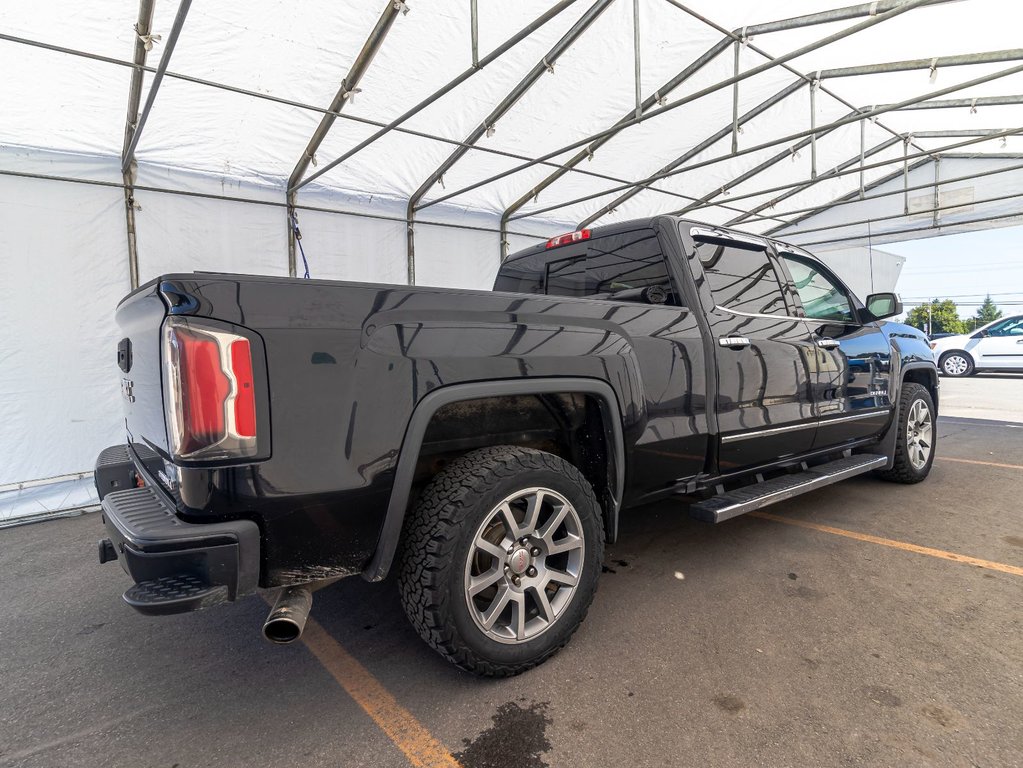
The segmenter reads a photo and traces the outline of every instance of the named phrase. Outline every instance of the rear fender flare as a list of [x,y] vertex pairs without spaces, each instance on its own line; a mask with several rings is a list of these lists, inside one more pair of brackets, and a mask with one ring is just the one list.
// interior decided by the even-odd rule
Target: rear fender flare
[[362,574],[367,581],[380,581],[386,577],[396,554],[411,491],[417,460],[427,428],[434,414],[442,407],[460,401],[505,395],[512,396],[566,393],[593,395],[601,406],[608,457],[612,464],[609,470],[612,502],[604,512],[608,540],[613,541],[617,535],[618,516],[624,489],[626,460],[621,412],[614,390],[604,381],[589,378],[557,377],[553,378],[500,380],[452,385],[431,391],[417,405],[409,421],[397,463],[389,502],[375,552]]

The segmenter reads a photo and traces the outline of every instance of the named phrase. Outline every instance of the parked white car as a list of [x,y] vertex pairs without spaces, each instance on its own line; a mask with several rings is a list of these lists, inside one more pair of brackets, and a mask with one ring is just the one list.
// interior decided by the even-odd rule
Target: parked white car
[[1023,370],[1023,315],[1016,315],[995,321],[969,334],[955,335],[934,340],[930,344],[937,365],[942,374],[954,377],[967,376],[982,370]]

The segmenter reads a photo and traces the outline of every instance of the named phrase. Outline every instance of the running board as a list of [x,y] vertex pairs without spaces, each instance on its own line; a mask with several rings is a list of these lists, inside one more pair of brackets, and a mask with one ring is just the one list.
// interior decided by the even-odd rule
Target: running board
[[885,468],[888,457],[872,454],[857,454],[810,468],[800,473],[785,475],[725,493],[694,504],[690,508],[691,517],[704,522],[719,523],[753,510],[829,485],[872,470]]

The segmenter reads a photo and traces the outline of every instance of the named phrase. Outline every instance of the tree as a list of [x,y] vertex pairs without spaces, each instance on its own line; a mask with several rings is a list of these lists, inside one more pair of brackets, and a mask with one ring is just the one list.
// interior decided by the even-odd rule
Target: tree
[[990,295],[987,295],[983,303],[976,313],[976,326],[980,327],[1001,318],[1003,313],[998,309],[996,304],[992,300]]
[[956,334],[967,333],[967,324],[959,318],[956,303],[950,299],[940,300],[936,299],[913,309],[908,313],[906,323],[929,334],[940,333],[951,333]]

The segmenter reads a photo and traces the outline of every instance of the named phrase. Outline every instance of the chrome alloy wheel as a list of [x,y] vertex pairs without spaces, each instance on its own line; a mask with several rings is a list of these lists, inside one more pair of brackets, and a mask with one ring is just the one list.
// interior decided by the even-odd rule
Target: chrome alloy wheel
[[941,363],[945,373],[951,376],[960,376],[965,374],[969,367],[969,362],[964,356],[957,354],[951,354]]
[[566,498],[551,489],[535,487],[520,490],[502,500],[486,517],[475,533],[467,558],[464,583],[466,601],[473,620],[488,638],[504,643],[513,644],[533,639],[549,629],[567,609],[577,589],[585,556],[585,545],[579,513]]
[[918,470],[922,469],[929,460],[933,444],[933,424],[930,409],[923,400],[918,399],[911,405],[907,420],[907,449],[908,457],[913,467]]

